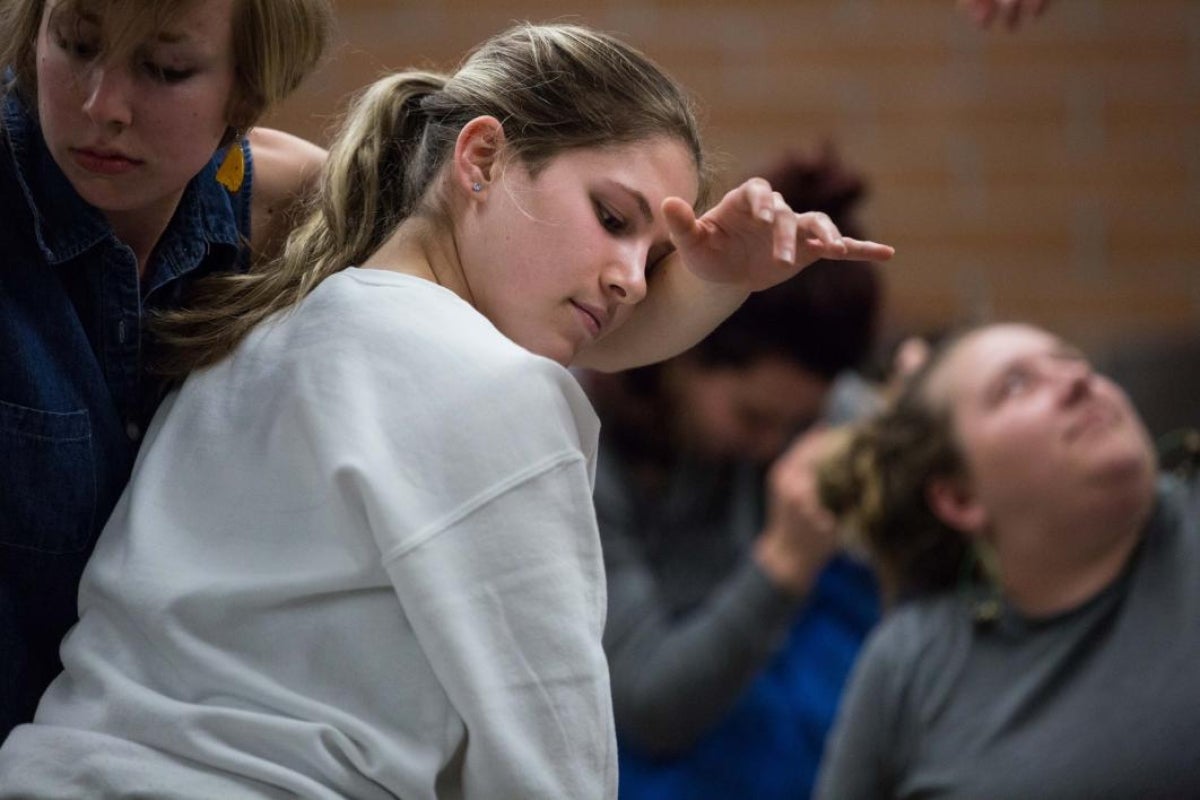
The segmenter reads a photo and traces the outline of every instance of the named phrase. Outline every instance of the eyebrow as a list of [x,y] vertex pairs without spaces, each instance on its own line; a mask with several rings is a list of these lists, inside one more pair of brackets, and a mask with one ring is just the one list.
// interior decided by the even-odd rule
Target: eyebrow
[[[154,39],[156,42],[166,44],[176,44],[188,40],[189,36],[185,33],[166,30],[160,30],[155,34]],[[83,10],[77,14],[78,18],[84,23],[100,28],[102,27],[102,19],[96,12]]]
[[653,224],[653,213],[649,203],[645,196],[640,192],[618,181],[612,180],[615,186],[630,196],[636,203],[646,223]]

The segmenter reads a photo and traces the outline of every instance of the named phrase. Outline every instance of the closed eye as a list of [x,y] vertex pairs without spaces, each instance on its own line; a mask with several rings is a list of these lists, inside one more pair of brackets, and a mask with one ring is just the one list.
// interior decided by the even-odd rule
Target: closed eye
[[1018,367],[1006,371],[1002,377],[997,390],[997,399],[1002,401],[1025,391],[1033,381],[1028,369]]
[[147,61],[143,63],[143,67],[150,76],[156,80],[163,83],[170,84],[179,83],[186,80],[195,74],[195,70],[189,69],[174,69],[161,66],[152,61]]
[[595,205],[597,217],[603,227],[609,232],[613,234],[620,234],[628,231],[628,224],[622,217],[614,212],[602,202],[596,202]]
[[54,36],[55,44],[72,58],[79,60],[90,60],[98,54],[98,47],[95,42],[83,39],[71,39],[59,33]]

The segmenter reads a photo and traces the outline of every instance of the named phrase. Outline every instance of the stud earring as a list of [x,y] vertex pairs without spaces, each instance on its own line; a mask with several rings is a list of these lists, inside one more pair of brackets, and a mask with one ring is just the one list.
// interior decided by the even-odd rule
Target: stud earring
[[477,193],[482,191],[483,185],[479,182],[474,182],[472,185],[472,191]]

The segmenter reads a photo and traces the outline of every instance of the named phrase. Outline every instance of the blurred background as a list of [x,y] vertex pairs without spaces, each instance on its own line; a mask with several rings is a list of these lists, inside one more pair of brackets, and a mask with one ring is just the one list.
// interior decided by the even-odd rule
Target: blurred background
[[1045,326],[1082,345],[1128,387],[1156,433],[1184,424],[1200,425],[1200,5],[1192,0],[1055,0],[1043,15],[1015,30],[980,30],[949,0],[607,0],[539,2],[496,0],[338,0],[339,42],[325,67],[266,122],[323,143],[348,94],[385,71],[411,66],[449,69],[468,48],[516,20],[581,22],[614,32],[643,49],[689,87],[699,103],[710,148],[728,185],[787,151],[810,152],[831,141],[842,159],[867,179],[869,194],[859,215],[870,237],[896,246],[898,255],[887,267],[885,337],[944,329],[963,322],[1020,317]]

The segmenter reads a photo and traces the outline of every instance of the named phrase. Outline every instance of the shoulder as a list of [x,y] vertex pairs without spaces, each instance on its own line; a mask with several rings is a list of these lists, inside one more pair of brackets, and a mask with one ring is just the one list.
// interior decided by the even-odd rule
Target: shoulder
[[468,434],[506,442],[538,431],[552,437],[569,427],[592,455],[599,422],[575,378],[561,365],[523,349],[501,334],[483,315],[451,292],[424,279],[378,270],[353,268],[326,279],[294,313],[285,339],[280,340],[284,358],[297,361],[295,372],[325,384],[355,385],[357,393],[390,398],[432,423],[448,423]]
[[304,200],[315,188],[326,157],[324,149],[302,138],[270,128],[253,128],[247,136],[253,160],[253,191],[251,199],[251,243],[256,259],[264,259],[276,255],[296,221]]
[[959,599],[951,593],[905,602],[888,612],[866,641],[861,658],[863,671],[873,672],[875,680],[885,682],[890,688],[890,695],[907,694],[909,690],[918,689],[928,680],[936,681],[945,676],[950,665],[956,660],[955,653],[963,649],[964,636],[970,638],[970,622]]

